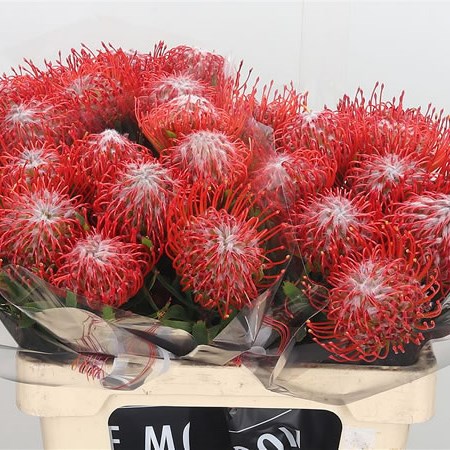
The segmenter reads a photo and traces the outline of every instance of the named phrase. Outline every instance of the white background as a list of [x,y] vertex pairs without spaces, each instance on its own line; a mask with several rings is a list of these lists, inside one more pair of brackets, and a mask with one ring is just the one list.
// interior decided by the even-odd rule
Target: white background
[[[406,89],[406,104],[426,107],[429,102],[450,114],[450,2],[362,1],[227,2],[100,2],[0,2],[0,72],[9,72],[10,66],[17,66],[24,56],[40,63],[44,58],[55,59],[59,50],[66,54],[71,47],[79,48],[81,41],[95,50],[103,40],[126,49],[150,50],[157,41],[164,40],[171,46],[184,43],[216,51],[237,61],[242,59],[266,82],[274,78],[279,86],[292,80],[298,89],[310,91],[310,106],[318,110],[324,103],[331,107],[343,93],[353,94],[360,85],[368,94],[376,81],[385,82],[387,94],[397,96],[402,89]],[[38,450],[42,448],[37,419],[22,415],[15,407],[13,383],[0,380],[0,449],[17,449]],[[450,449],[450,435],[447,431],[450,399],[449,383],[450,369],[444,369],[438,373],[437,410],[434,420],[411,428],[408,449]],[[0,343],[8,343],[8,338],[0,326]]]

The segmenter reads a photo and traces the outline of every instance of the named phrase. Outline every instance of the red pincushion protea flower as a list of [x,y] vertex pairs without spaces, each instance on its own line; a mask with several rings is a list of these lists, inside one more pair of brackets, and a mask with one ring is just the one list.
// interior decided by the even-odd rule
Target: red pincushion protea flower
[[158,152],[174,144],[174,139],[178,138],[181,134],[186,134],[193,130],[202,129],[213,129],[224,121],[224,117],[207,98],[190,95],[182,95],[160,105],[154,109],[150,109],[146,106],[147,101],[145,97],[138,98],[136,104],[136,114],[140,128],[144,134]]
[[163,151],[161,161],[168,167],[173,167],[182,173],[182,177],[191,183],[202,180],[207,184],[213,183],[218,184],[235,184],[243,181],[247,174],[247,166],[252,152],[240,139],[235,139],[221,131],[209,130],[197,130],[177,140],[177,145]]
[[295,202],[309,194],[318,193],[324,189],[332,186],[335,176],[335,166],[333,160],[324,157],[320,152],[304,149],[292,153],[282,152],[273,153],[257,165],[254,171],[250,175],[252,190],[256,193],[264,193],[258,200],[258,203],[288,212]]
[[430,179],[430,172],[426,169],[427,161],[419,155],[400,150],[399,151],[383,152],[378,152],[375,150],[369,154],[360,155],[359,160],[355,160],[351,165],[346,177],[348,183],[355,192],[359,192],[367,195],[382,205],[384,212],[392,212],[394,202],[400,202],[404,200],[413,193],[419,193],[427,184]]
[[30,67],[26,68],[19,66],[18,70],[13,70],[14,75],[8,76],[4,75],[0,77],[0,104],[3,106],[16,103],[20,101],[29,101],[33,99],[38,100],[43,100],[48,94],[47,88],[40,77],[41,71],[35,67],[32,63],[28,63]]
[[152,74],[152,76],[149,80],[145,81],[141,96],[147,96],[148,107],[152,108],[156,107],[173,99],[180,96],[187,95],[206,98],[210,99],[212,94],[211,88],[188,73],[177,73],[175,74],[164,74],[160,75]]
[[133,241],[142,237],[149,237],[153,243],[154,251],[159,252],[165,239],[165,223],[168,206],[179,186],[174,173],[170,169],[165,167],[155,158],[147,157],[141,161],[135,162],[124,162],[118,165],[115,181],[102,181],[99,185],[97,198],[94,204],[94,210],[100,222],[98,228],[105,227],[114,235],[122,235]]
[[415,152],[427,158],[429,170],[437,168],[441,163],[447,159],[448,147],[441,145],[442,137],[449,128],[450,124],[450,119],[444,116],[442,111],[438,113],[430,105],[424,115],[420,108],[405,108],[403,104],[404,92],[402,92],[398,100],[394,99],[388,102],[383,100],[384,85],[376,84],[369,99],[365,99],[362,90],[358,90],[353,101],[346,95],[338,104],[337,111],[342,128],[346,131],[346,140],[352,150],[351,153],[371,153],[373,147],[389,151],[392,147],[396,148],[400,145],[411,153]]
[[59,60],[56,65],[47,64],[45,75],[49,91],[52,95],[53,101],[57,100],[66,105],[65,124],[71,127],[71,134],[76,137],[81,138],[85,132],[95,133],[109,127],[114,127],[116,123],[126,119],[131,119],[134,106],[134,98],[138,93],[140,85],[139,66],[131,63],[130,56],[121,51],[113,53],[109,51],[101,52],[96,55],[91,51],[85,48],[80,52],[73,50],[65,61]]
[[0,254],[10,262],[30,268],[36,268],[43,267],[44,271],[52,266],[55,260],[61,253],[64,245],[74,239],[83,231],[79,218],[80,205],[76,199],[70,198],[67,194],[67,189],[61,185],[53,185],[48,181],[39,178],[32,186],[22,183],[14,190],[5,190],[2,199],[3,209],[0,209]]
[[134,118],[135,97],[139,96],[142,85],[141,77],[142,75],[141,58],[137,52],[126,52],[121,49],[115,49],[104,45],[102,51],[98,51],[92,62],[92,66],[93,72],[97,71],[104,79],[109,80],[109,84],[113,89],[113,95],[109,100],[114,103],[120,115],[119,120],[123,122]]
[[167,253],[173,260],[173,265],[180,277],[183,290],[192,290],[196,302],[206,309],[216,309],[224,318],[228,317],[232,310],[238,310],[252,302],[263,289],[268,287],[276,281],[282,272],[278,269],[278,274],[271,274],[270,271],[286,261],[274,261],[276,250],[283,251],[284,247],[266,248],[269,240],[281,231],[281,227],[277,225],[268,229],[263,226],[273,216],[261,217],[251,217],[250,212],[249,192],[241,189],[239,194],[229,192],[225,187],[207,189],[201,184],[196,184],[185,198],[180,196],[173,202],[169,211],[169,234],[167,248]]
[[[395,353],[404,352],[404,345],[412,343],[419,345],[424,338],[422,332],[434,326],[432,319],[440,314],[441,306],[435,297],[439,290],[439,285],[436,281],[437,272],[431,269],[432,259],[423,255],[409,232],[401,235],[397,232],[389,236],[385,236],[383,242],[374,246],[361,244],[362,250],[360,254],[342,258],[327,278],[330,288],[328,293],[326,310],[327,320],[309,324],[309,330],[319,343],[332,354],[332,358],[339,361],[351,361],[384,359],[392,349]],[[426,261],[422,267],[417,261]]]
[[316,196],[310,195],[306,201],[300,201],[296,206],[298,212],[293,214],[292,219],[294,240],[298,247],[299,255],[305,258],[312,265],[312,269],[326,273],[335,263],[340,256],[350,254],[357,249],[361,241],[361,236],[370,240],[375,230],[374,221],[377,217],[376,205],[371,204],[362,196],[354,196],[343,190],[328,190]]
[[144,276],[149,270],[153,264],[145,247],[139,244],[125,242],[119,237],[108,237],[103,233],[93,230],[85,236],[80,238],[65,249],[64,253],[56,262],[57,269],[51,280],[52,284],[72,291],[87,298],[95,303],[99,301],[117,308],[137,293],[143,284]]
[[313,111],[304,109],[304,110],[295,115],[289,116],[279,129],[277,134],[279,146],[283,147],[285,150],[294,151],[303,145],[305,141],[308,137],[319,138],[322,134],[329,135],[332,139],[336,138],[335,134],[338,127],[338,118],[335,112],[327,109],[322,111]]
[[334,160],[337,167],[337,173],[342,179],[349,163],[353,157],[354,153],[348,144],[345,129],[340,126],[339,118],[337,114],[333,111],[327,109],[320,112],[306,111],[290,118],[280,126],[275,135],[275,141],[277,148],[292,152],[305,148],[321,152],[328,158]]
[[148,149],[137,144],[131,141],[125,136],[112,129],[107,129],[98,134],[88,134],[81,140],[76,141],[73,145],[66,149],[67,164],[73,167],[78,175],[76,181],[80,186],[80,191],[92,190],[95,184],[107,174],[113,178],[117,163],[122,161],[133,160],[138,160],[149,153]]
[[3,179],[4,185],[10,188],[17,184],[18,180],[22,180],[29,185],[38,178],[43,177],[50,179],[56,177],[58,173],[62,170],[62,165],[60,156],[56,148],[52,145],[46,142],[35,142],[27,146],[21,145],[11,150],[7,149],[0,158],[0,175]]
[[435,260],[440,269],[442,279],[445,284],[445,292],[449,288],[450,276],[450,194],[439,192],[424,192],[423,194],[411,196],[408,200],[397,206],[392,217],[401,227],[412,232],[414,236],[435,252]]
[[21,101],[17,103],[8,104],[5,108],[0,108],[0,135],[8,146],[28,145],[37,140],[44,140],[56,142],[63,132],[57,113],[59,105],[33,100]]
[[141,153],[147,154],[149,150],[129,140],[128,137],[119,133],[113,129],[107,129],[98,134],[90,134],[79,144],[85,144],[81,155],[80,156],[86,168],[90,167],[93,172],[93,176],[98,178],[107,171],[107,166],[112,165],[124,159],[139,158]]
[[204,81],[209,85],[215,86],[219,77],[227,70],[227,64],[225,58],[220,55],[203,50],[187,46],[182,45],[170,49],[165,55],[163,70],[170,73],[182,71],[192,75],[196,78]]
[[307,93],[298,93],[292,86],[285,86],[281,94],[277,89],[272,95],[273,82],[267,86],[264,86],[261,101],[255,105],[253,114],[255,119],[259,122],[276,130],[280,129],[285,122],[306,112],[307,110]]

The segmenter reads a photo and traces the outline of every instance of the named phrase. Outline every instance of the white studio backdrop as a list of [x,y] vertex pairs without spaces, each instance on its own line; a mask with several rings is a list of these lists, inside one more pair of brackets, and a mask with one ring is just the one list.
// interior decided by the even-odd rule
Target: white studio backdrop
[[[60,49],[65,56],[71,48],[80,48],[81,42],[93,49],[99,48],[102,41],[124,49],[151,50],[158,41],[163,40],[170,46],[186,44],[216,51],[237,62],[244,60],[246,69],[253,67],[255,73],[266,83],[274,79],[278,88],[291,81],[301,91],[309,91],[311,109],[320,109],[324,104],[333,107],[344,92],[353,95],[360,86],[368,95],[377,81],[385,83],[386,97],[397,96],[404,88],[408,105],[425,107],[430,103],[450,114],[450,89],[448,85],[450,70],[450,1],[310,1],[272,2],[264,1],[152,2],[101,1],[85,2],[62,1],[54,2],[5,2],[0,0],[0,72],[10,73],[10,67],[19,65],[25,56],[38,64],[44,59],[55,60]],[[21,449],[42,450],[38,419],[25,416],[14,405],[14,384],[0,379],[0,450]],[[446,380],[450,375],[450,369],[443,369],[438,374],[436,417],[429,422],[411,427],[408,449],[450,449],[450,433],[446,433],[450,391]],[[10,342],[6,333],[0,325],[0,343]]]

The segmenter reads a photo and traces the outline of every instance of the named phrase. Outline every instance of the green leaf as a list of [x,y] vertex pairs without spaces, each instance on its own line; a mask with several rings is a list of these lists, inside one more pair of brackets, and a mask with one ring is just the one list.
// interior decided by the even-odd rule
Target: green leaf
[[41,312],[43,309],[39,304],[33,301],[32,301],[25,303],[21,306],[29,312],[35,313],[37,312]]
[[151,250],[153,250],[154,246],[152,240],[145,236],[141,238],[141,240],[142,244],[147,247]]
[[110,321],[115,319],[115,315],[114,310],[111,306],[107,305],[103,307],[102,312],[102,318],[106,321]]
[[77,297],[75,293],[71,291],[67,291],[65,299],[65,305],[68,307],[73,307],[73,308],[77,307]]
[[192,334],[194,338],[198,345],[204,344],[208,344],[209,340],[208,332],[205,321],[198,321],[192,325]]
[[180,305],[172,305],[167,311],[164,316],[167,320],[174,320],[189,321],[190,317],[184,307]]
[[77,219],[80,223],[83,229],[83,230],[88,231],[90,230],[90,226],[89,225],[86,221],[83,215],[82,215],[77,212],[75,212],[75,215]]
[[181,329],[191,333],[193,327],[191,322],[188,322],[180,320],[171,320],[164,318],[160,321],[164,326],[173,327],[171,328]]
[[198,306],[193,303],[191,297],[185,298],[180,291],[170,284],[170,282],[166,280],[164,276],[158,271],[156,271],[157,280],[161,283],[162,286],[181,303],[188,308],[196,312],[199,310]]
[[170,138],[174,138],[173,139],[177,138],[177,134],[170,130],[165,130],[166,135]]
[[296,300],[301,298],[304,297],[301,290],[293,283],[286,280],[283,284],[282,288],[284,293],[288,298],[292,300]]
[[288,298],[287,306],[291,313],[297,318],[301,317],[305,317],[311,315],[315,310],[310,304],[308,299],[305,295],[303,291],[291,282],[287,281],[283,283],[282,289],[284,293]]

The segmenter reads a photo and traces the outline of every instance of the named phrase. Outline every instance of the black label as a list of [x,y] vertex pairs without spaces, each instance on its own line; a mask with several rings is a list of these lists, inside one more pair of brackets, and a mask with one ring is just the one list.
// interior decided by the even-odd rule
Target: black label
[[231,446],[229,441],[226,417],[226,410],[222,408],[167,407],[166,407],[130,407],[119,409],[113,412],[109,419],[108,423],[111,440],[111,449],[116,450],[230,450]]
[[316,410],[236,408],[164,407],[126,407],[114,411],[108,421],[112,450],[290,450],[294,449],[313,450],[331,450],[338,449],[342,428],[341,421],[335,414],[328,411]]

